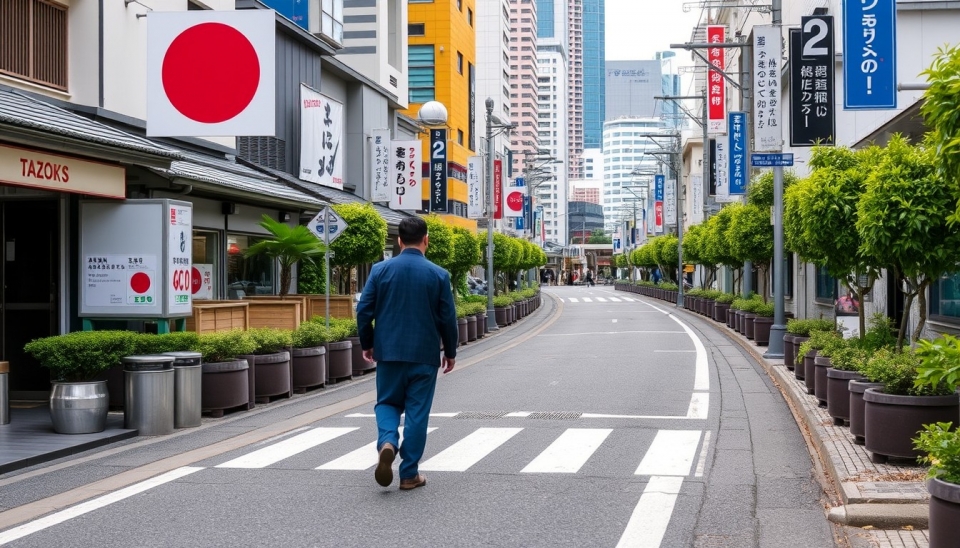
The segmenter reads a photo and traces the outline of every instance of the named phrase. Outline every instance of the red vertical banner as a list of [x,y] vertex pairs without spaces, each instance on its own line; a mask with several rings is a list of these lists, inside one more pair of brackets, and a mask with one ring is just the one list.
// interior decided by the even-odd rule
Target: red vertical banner
[[663,202],[658,200],[655,204],[655,233],[663,233]]
[[[722,74],[717,70],[708,70],[707,92],[708,110],[708,131],[712,134],[726,134],[726,96],[725,91],[726,83]],[[725,69],[725,49],[717,47],[710,47],[707,53],[707,58],[711,67],[715,67],[721,71]],[[725,42],[725,26],[707,26],[707,41],[712,44]]]
[[493,219],[500,219],[503,217],[502,202],[502,161],[498,159],[494,160],[493,189],[494,211]]

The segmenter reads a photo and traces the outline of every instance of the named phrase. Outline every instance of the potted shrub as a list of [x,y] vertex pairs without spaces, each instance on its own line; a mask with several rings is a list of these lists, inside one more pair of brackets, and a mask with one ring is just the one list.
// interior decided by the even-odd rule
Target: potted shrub
[[292,384],[295,393],[304,393],[308,389],[325,385],[327,377],[326,352],[325,344],[329,342],[330,333],[326,326],[317,321],[309,321],[301,324],[292,334]]
[[715,298],[713,320],[720,322],[726,322],[727,318],[727,313],[734,298],[734,295],[730,293],[722,293]]
[[[849,382],[866,380],[861,371],[869,355],[861,346],[854,341],[847,344],[831,351],[831,367],[826,371],[827,381],[827,412],[834,420],[834,425],[841,426],[851,419],[851,401],[849,387]],[[862,427],[862,404],[859,415],[860,424]]]
[[465,303],[459,302],[455,304],[455,305],[458,328],[458,343],[462,345],[467,343],[469,339],[467,315],[467,310]]
[[[817,364],[816,359],[819,355],[819,351],[825,347],[836,344],[840,336],[836,331],[831,330],[829,331],[815,331],[811,332],[809,338],[800,345],[799,350],[802,357],[802,366],[804,370],[802,378],[805,382],[808,394],[815,394],[817,381],[816,372]],[[796,368],[801,367],[801,362],[797,361]],[[825,389],[825,372],[824,374],[824,385],[821,389],[821,391]],[[828,362],[821,360],[821,364],[827,364]]]
[[[352,379],[353,371],[353,344],[350,340],[351,329],[343,324],[336,321],[330,321],[330,341],[326,344],[327,372],[328,380],[335,382]],[[324,321],[321,317],[313,321]]]
[[[832,357],[834,353],[848,345],[847,339],[843,338],[839,332],[833,331],[819,331],[813,333],[811,340],[818,349],[813,361],[814,363],[813,378],[814,394],[821,407],[826,407],[828,403],[828,388],[827,373],[832,367]],[[804,374],[810,375],[809,371]]]
[[[941,342],[942,338],[934,342],[923,341],[917,353],[906,351],[900,352],[876,351],[864,368],[864,375],[873,382],[883,382],[883,388],[869,388],[864,393],[864,431],[865,447],[871,454],[871,461],[882,464],[890,457],[917,458],[921,454],[913,447],[912,440],[924,425],[955,420],[960,412],[960,396],[956,391],[956,385],[948,382],[951,377],[945,366],[949,361],[949,355],[956,350]],[[922,366],[926,374],[921,377],[918,370]]]
[[755,315],[753,321],[754,341],[759,346],[767,346],[769,343],[770,330],[772,326],[774,317],[774,303],[763,303],[761,302],[753,306],[753,311]]
[[929,508],[929,548],[946,548],[960,546],[960,528],[956,527],[960,520],[960,435],[951,422],[926,425],[914,442],[915,448],[924,454],[919,458],[921,462],[929,466],[926,486],[930,495]]
[[255,403],[269,403],[271,397],[280,396],[292,397],[292,371],[291,360],[292,332],[288,330],[269,328],[257,328],[246,331],[255,344],[255,348],[248,360],[253,371]]
[[797,342],[797,338],[803,329],[803,323],[807,321],[803,319],[788,319],[784,336],[784,364],[788,370],[794,370],[795,361],[798,351],[798,347],[803,341]]
[[201,404],[202,410],[210,411],[213,417],[222,417],[225,410],[241,407],[248,410],[254,406],[255,398],[253,391],[254,383],[252,366],[243,356],[252,354],[258,346],[245,330],[236,330],[200,334],[197,349],[202,354]]
[[509,324],[509,308],[512,304],[512,298],[505,295],[496,295],[493,300],[495,313],[496,317],[496,322],[499,327],[503,327]]
[[341,318],[337,319],[331,318],[331,328],[335,324],[347,335],[346,339],[351,343],[351,365],[352,375],[362,375],[367,373],[376,369],[376,363],[369,363],[363,358],[363,354],[358,333],[358,326],[355,318]]
[[51,371],[52,387],[49,404],[54,431],[65,434],[79,434],[102,432],[106,427],[106,421],[109,408],[109,396],[106,380],[95,380],[111,367],[119,366],[122,357],[135,354],[137,334],[129,331],[82,331],[37,339],[25,345],[24,350]]

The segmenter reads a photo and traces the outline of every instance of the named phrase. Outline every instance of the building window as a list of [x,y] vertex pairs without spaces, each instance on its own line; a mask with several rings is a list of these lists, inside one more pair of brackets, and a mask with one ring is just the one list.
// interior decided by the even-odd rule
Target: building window
[[457,3],[457,9],[462,12],[463,10],[462,4],[462,0],[457,0],[456,5]]
[[474,23],[473,18],[473,13],[472,9],[468,8],[467,11],[467,18],[468,24],[472,27]]
[[458,129],[457,132],[457,140],[458,144],[462,146],[464,143],[464,133],[463,131]]
[[425,23],[409,23],[408,26],[408,36],[425,36]]
[[254,244],[265,238],[235,234],[227,234],[226,265],[227,298],[235,299],[250,295],[274,295],[274,260],[264,255],[258,255],[250,257],[244,257],[244,251]]
[[[194,294],[194,299],[218,299],[220,295],[220,280],[218,275],[220,260],[219,233],[214,231],[194,230],[192,240],[192,266],[200,271],[205,279],[206,273],[210,273],[210,283],[212,287],[212,295],[200,297]],[[201,289],[206,286],[207,280],[203,279]]]
[[425,103],[435,99],[435,54],[433,45],[409,45],[408,50],[408,69],[409,103]]
[[463,54],[458,51],[457,54],[457,69],[458,73],[462,75],[463,73],[463,65],[464,59]]
[[960,272],[956,272],[943,275],[934,283],[930,287],[930,295],[929,304],[931,318],[943,321],[957,322],[960,321]]
[[321,33],[333,40],[338,44],[342,44],[343,40],[343,0],[322,0],[321,9]]
[[63,90],[67,89],[68,75],[67,8],[37,0],[0,1],[0,67],[0,72]]
[[828,274],[826,266],[819,266],[816,271],[816,284],[815,301],[833,304],[835,296],[836,280]]

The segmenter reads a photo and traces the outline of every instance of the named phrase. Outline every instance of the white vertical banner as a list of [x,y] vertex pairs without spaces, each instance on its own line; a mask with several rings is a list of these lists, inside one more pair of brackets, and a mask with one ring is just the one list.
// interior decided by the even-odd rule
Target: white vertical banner
[[514,186],[508,181],[504,179],[502,183],[503,187],[502,193],[503,199],[503,217],[508,218],[523,217],[523,199],[526,195],[527,187],[523,186]]
[[411,141],[392,141],[391,145],[390,168],[391,193],[389,208],[396,210],[421,210],[423,206],[421,194],[422,164],[422,143],[418,140]]
[[725,137],[716,139],[715,158],[715,179],[716,183],[715,196],[716,202],[723,203],[737,201],[737,198],[731,197],[730,193],[729,174],[729,162],[728,141]]
[[676,209],[677,205],[676,188],[676,180],[666,180],[664,187],[664,202],[663,206],[664,210],[664,224],[667,226],[674,226],[677,224]]
[[754,27],[753,59],[754,105],[754,151],[780,151],[782,144],[780,92],[781,88],[781,29],[779,25],[759,25]]
[[390,129],[374,129],[371,133],[371,148],[369,160],[371,176],[371,202],[388,202],[391,198],[390,171]]
[[479,219],[483,217],[484,209],[484,183],[483,160],[481,156],[470,156],[467,162],[467,181],[468,185],[467,206],[467,217],[470,219]]
[[703,208],[703,184],[702,175],[696,174],[691,174],[691,193],[692,197],[691,210],[692,215],[691,224],[698,224],[704,221]]
[[343,105],[321,94],[308,86],[301,84],[300,88],[301,106],[301,147],[299,179],[339,189],[343,189],[343,152],[341,147],[343,135]]

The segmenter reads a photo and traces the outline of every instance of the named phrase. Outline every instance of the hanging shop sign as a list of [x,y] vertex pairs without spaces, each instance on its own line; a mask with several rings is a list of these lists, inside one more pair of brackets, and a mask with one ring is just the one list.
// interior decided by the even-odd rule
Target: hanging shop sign
[[790,29],[790,146],[795,147],[807,147],[817,145],[834,145],[835,121],[834,96],[835,91],[834,66],[833,16],[819,16],[803,17],[800,29]]
[[343,153],[341,145],[343,138],[343,105],[323,95],[302,83],[300,88],[301,106],[301,146],[299,179],[343,190]]

